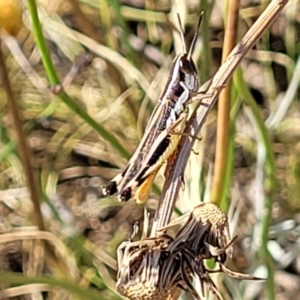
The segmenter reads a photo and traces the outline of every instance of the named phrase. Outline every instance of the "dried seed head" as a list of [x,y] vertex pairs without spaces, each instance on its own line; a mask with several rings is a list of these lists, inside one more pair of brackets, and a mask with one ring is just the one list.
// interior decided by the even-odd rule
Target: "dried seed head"
[[[230,238],[228,220],[226,213],[222,211],[215,205],[211,203],[201,203],[200,205],[196,206],[192,212],[188,216],[188,218],[184,217],[184,223],[172,242],[170,244],[170,252],[173,252],[181,247],[187,247],[191,250],[194,251],[196,256],[201,255],[202,259],[215,258],[216,260],[224,262],[226,259],[226,250],[230,244]],[[173,221],[175,225],[179,222]],[[217,251],[210,251],[214,249],[215,247]]]
[[[198,294],[193,287],[192,280],[193,276],[200,279],[202,288],[204,284],[211,290],[215,291],[213,282],[211,280],[208,273],[205,268],[204,263],[201,257],[195,257],[194,252],[191,252],[187,249],[180,249],[174,253],[170,253],[168,249],[168,244],[172,240],[168,238],[164,239],[148,239],[138,242],[130,242],[124,243],[118,251],[118,259],[121,254],[121,261],[119,265],[119,270],[116,287],[120,294],[132,300],[145,299],[150,300],[162,300],[169,299],[176,288],[181,288],[193,294],[199,300]],[[204,287],[202,291],[204,294]]]
[[150,239],[138,242],[128,242],[121,246],[122,248],[118,250],[118,256],[122,256],[121,261],[119,265],[119,269],[116,286],[119,293],[124,296],[132,300],[144,299],[162,300],[168,299],[171,290],[168,285],[165,289],[160,281],[161,269],[162,262],[165,258],[166,254],[163,249],[165,248],[163,239]]
[[[202,203],[193,210],[192,215],[196,222],[201,226],[201,224],[205,225],[209,224],[210,226],[209,232],[207,232],[207,236],[205,240],[205,246],[209,245],[218,248],[220,251],[220,258],[223,263],[226,259],[226,255],[225,251],[229,243],[230,245],[230,238],[228,218],[226,213],[222,211],[219,207],[214,204],[210,203]],[[214,257],[219,255],[215,255],[209,251],[210,252],[205,254],[209,256],[204,258],[209,258]],[[223,248],[223,254],[221,252]]]
[[[174,238],[168,236],[165,232],[168,226],[158,233],[157,238],[146,238],[137,242],[123,242],[118,249],[118,261],[119,271],[117,277],[117,289],[120,294],[132,300],[160,300],[171,299],[173,292],[180,288],[192,294],[195,299],[201,299],[192,282],[193,278],[200,281],[202,294],[204,297],[205,291],[204,286],[212,293],[217,300],[222,300],[222,297],[210,276],[211,273],[222,272],[234,278],[255,280],[260,279],[249,275],[235,272],[227,268],[224,264],[226,257],[226,249],[231,246],[235,239],[230,240],[227,215],[219,209],[216,205],[209,203],[203,203],[198,206],[186,217],[175,224],[184,223]],[[204,259],[214,258],[220,268],[217,270],[210,270],[205,267]]]
[[162,291],[157,288],[157,287],[146,281],[142,283],[139,279],[135,281],[130,281],[125,285],[121,285],[117,283],[117,289],[120,294],[130,299],[131,300],[164,300],[168,299],[169,295],[169,291]]
[[217,228],[224,228],[228,226],[228,218],[225,212],[221,211],[219,207],[214,204],[210,203],[201,203],[201,204],[195,207],[192,213],[193,216],[196,221],[203,224],[208,223]]

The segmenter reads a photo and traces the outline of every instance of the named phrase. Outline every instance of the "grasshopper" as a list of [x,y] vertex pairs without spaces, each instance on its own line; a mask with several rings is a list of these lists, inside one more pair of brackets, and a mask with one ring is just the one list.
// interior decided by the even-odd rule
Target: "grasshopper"
[[188,110],[187,105],[192,97],[196,95],[199,88],[199,77],[194,63],[191,56],[194,45],[196,41],[202,17],[201,13],[198,23],[197,30],[194,35],[191,45],[188,52],[184,38],[184,33],[179,14],[177,14],[180,28],[180,34],[183,46],[183,52],[175,57],[172,63],[169,77],[167,81],[166,86],[159,99],[152,113],[144,134],[138,147],[129,161],[126,167],[116,176],[112,180],[107,186],[101,188],[104,195],[112,195],[117,193],[119,201],[127,201],[134,197],[137,203],[143,203],[147,200],[149,191],[157,173],[163,163],[167,161],[176,149],[181,135],[184,129],[188,115]]

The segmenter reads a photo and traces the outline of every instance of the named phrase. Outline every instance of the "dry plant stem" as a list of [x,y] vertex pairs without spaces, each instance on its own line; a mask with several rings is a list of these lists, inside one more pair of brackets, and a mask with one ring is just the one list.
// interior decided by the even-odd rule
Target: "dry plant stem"
[[[216,153],[214,167],[214,176],[212,190],[211,202],[219,206],[221,201],[226,194],[226,176],[228,165],[229,142],[230,126],[230,105],[231,93],[232,79],[230,79],[227,84],[224,90],[221,92],[218,104],[217,131]],[[236,43],[238,23],[240,0],[228,0],[228,16],[225,33],[222,57],[222,62],[223,64]]]
[[[45,231],[45,227],[42,215],[40,209],[40,200],[42,196],[39,189],[39,185],[37,184],[33,174],[34,174],[33,169],[30,162],[30,156],[28,146],[26,141],[26,137],[23,132],[22,127],[21,121],[18,112],[18,108],[14,98],[13,94],[8,77],[4,59],[3,54],[1,50],[1,39],[0,42],[0,78],[7,97],[7,106],[10,113],[12,117],[12,121],[13,125],[16,135],[17,139],[18,151],[22,164],[27,187],[29,191],[30,197],[33,203],[34,209],[34,218],[35,224],[41,231]],[[68,268],[62,260],[58,260],[56,255],[50,247],[46,244],[45,251],[46,249],[46,258],[48,266],[52,269],[56,271],[57,275],[59,273],[65,275],[65,278],[69,276],[68,272]]]
[[92,58],[91,54],[87,53],[82,53],[76,57],[74,62],[73,63],[71,68],[63,80],[62,83],[51,87],[51,91],[55,94],[59,94],[60,93],[68,87],[72,82],[80,71],[82,69],[86,66],[91,63]]
[[18,112],[19,110],[15,101],[8,77],[4,59],[3,54],[1,50],[1,42],[0,45],[0,71],[2,84],[6,94],[7,100],[7,106],[12,118],[12,122],[17,138],[18,151],[23,167],[24,174],[27,186],[29,190],[30,196],[34,206],[34,215],[37,227],[41,230],[45,230],[43,218],[40,209],[40,201],[41,193],[40,193],[33,174],[33,169],[30,162],[30,156],[28,146],[26,141],[26,137],[23,132],[22,127],[21,121]]
[[[211,97],[201,101],[206,103],[205,106],[198,104],[199,109],[194,111],[193,115],[187,125],[187,130],[193,135],[197,135],[205,121],[206,118],[211,108],[216,102],[221,90],[228,82],[232,76],[234,71],[238,66],[240,62],[246,54],[253,46],[265,31],[271,24],[286,4],[287,4],[288,0],[273,0],[267,7],[242,39],[232,51],[226,60],[221,66],[213,78],[207,93],[212,95]],[[168,166],[167,173],[173,175],[166,179],[156,212],[152,229],[151,236],[155,236],[156,230],[166,225],[170,220],[181,184],[181,177],[186,166],[188,158],[192,149],[194,140],[183,136],[179,145],[173,164]],[[188,129],[192,123],[191,130]],[[198,100],[196,96],[194,100]]]

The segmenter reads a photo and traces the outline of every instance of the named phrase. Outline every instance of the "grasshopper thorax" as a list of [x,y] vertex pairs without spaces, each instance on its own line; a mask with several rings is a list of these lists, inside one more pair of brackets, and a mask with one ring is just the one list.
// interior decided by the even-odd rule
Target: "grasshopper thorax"
[[176,56],[173,62],[169,78],[166,87],[161,96],[161,99],[171,99],[176,102],[179,101],[183,103],[189,99],[192,95],[198,91],[199,85],[199,80],[197,71],[194,63],[191,57],[189,57],[185,52]]

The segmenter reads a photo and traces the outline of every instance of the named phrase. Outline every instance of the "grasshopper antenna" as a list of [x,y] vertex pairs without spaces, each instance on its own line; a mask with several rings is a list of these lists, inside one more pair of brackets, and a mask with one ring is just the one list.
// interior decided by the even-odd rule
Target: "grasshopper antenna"
[[[192,52],[197,39],[198,33],[202,20],[204,13],[204,12],[203,10],[200,14],[197,26],[197,29],[194,34],[193,39],[191,43],[187,57],[189,59],[191,58]],[[185,47],[186,49],[186,46]]]
[[180,35],[182,42],[183,47],[183,51],[186,55],[187,51],[186,45],[184,37],[184,32],[182,24],[179,13],[177,11],[178,24],[179,22]]

